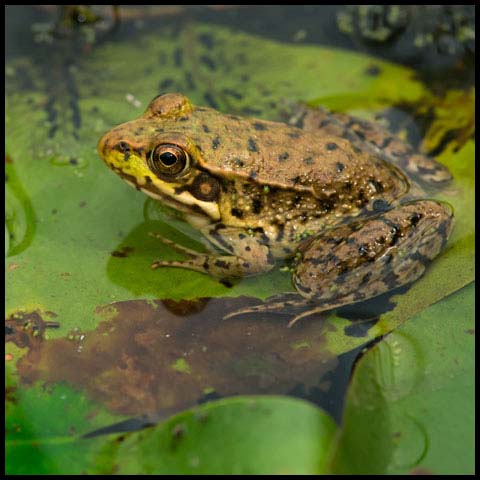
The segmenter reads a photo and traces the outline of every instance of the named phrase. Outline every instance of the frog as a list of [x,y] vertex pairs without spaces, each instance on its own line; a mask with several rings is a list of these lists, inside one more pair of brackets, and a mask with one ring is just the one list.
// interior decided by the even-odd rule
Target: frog
[[430,262],[444,249],[454,226],[454,214],[450,204],[434,199],[432,193],[453,179],[447,168],[432,158],[426,156],[376,122],[299,104],[292,115],[284,121],[273,121],[224,113],[209,107],[195,105],[182,93],[163,93],[154,98],[140,117],[116,126],[101,137],[96,148],[105,164],[131,186],[179,212],[186,221],[202,234],[208,249],[203,253],[181,246],[157,233],[151,234],[186,257],[182,260],[156,260],[150,268],[173,267],[190,269],[227,281],[267,273],[282,261],[291,273],[295,299],[283,302],[273,298],[262,304],[241,310],[231,315],[270,311],[281,311],[288,306],[304,308],[289,323],[290,327],[301,318],[363,301],[412,283],[423,275]]

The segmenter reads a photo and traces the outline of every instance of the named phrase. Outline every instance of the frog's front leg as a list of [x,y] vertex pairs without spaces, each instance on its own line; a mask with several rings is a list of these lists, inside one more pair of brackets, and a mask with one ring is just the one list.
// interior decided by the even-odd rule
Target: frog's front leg
[[344,225],[308,239],[300,248],[301,258],[295,266],[294,283],[297,289],[303,296],[316,302],[318,307],[310,310],[308,314],[334,308],[364,300],[373,297],[414,281],[422,275],[427,265],[443,248],[451,232],[453,224],[453,216],[451,208],[443,203],[427,200],[420,200],[401,205],[376,217],[372,217],[360,222]]
[[152,264],[153,269],[163,266],[185,268],[208,274],[221,279],[239,278],[253,275],[271,270],[276,263],[268,245],[268,240],[261,231],[253,232],[240,228],[227,227],[222,224],[217,224],[201,230],[205,237],[213,244],[228,254],[222,255],[211,253],[201,253],[179,246],[173,242],[158,235],[154,235],[172,248],[189,257],[188,260],[175,261],[159,260]]

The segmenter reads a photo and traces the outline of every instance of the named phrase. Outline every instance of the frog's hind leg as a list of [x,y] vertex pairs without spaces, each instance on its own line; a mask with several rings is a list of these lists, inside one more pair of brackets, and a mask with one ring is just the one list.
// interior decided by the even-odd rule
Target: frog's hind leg
[[302,255],[295,268],[294,283],[299,293],[314,300],[318,306],[296,317],[295,321],[310,314],[365,300],[410,283],[419,278],[424,272],[429,262],[441,252],[453,227],[453,217],[451,209],[445,204],[434,201],[426,200],[410,202],[375,217],[351,224],[341,226],[309,239],[299,250]]
[[261,304],[243,308],[234,311],[224,316],[223,319],[227,319],[247,314],[256,313],[262,314],[263,313],[269,313],[273,312],[281,314],[288,314],[297,309],[304,309],[308,306],[310,302],[297,294],[292,294],[288,295],[283,295],[271,297]]
[[360,148],[368,150],[377,155],[385,157],[390,161],[409,173],[422,182],[434,185],[442,185],[452,179],[451,175],[447,168],[434,160],[414,150],[411,145],[397,137],[385,128],[379,124],[340,113],[332,113],[322,108],[301,107],[295,115],[290,119],[289,123],[307,130],[320,130],[327,134],[338,136],[347,139]]

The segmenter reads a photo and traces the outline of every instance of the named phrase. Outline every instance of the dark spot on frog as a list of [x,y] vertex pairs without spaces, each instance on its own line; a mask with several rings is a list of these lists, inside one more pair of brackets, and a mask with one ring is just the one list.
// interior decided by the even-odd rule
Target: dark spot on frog
[[369,257],[367,258],[372,260],[375,258],[370,257],[369,254],[370,250],[368,247],[368,245],[362,244],[358,249],[359,255],[362,257]]
[[258,198],[254,198],[252,202],[252,210],[254,214],[259,214],[262,209],[263,205],[261,200]]
[[337,149],[338,147],[338,145],[336,143],[332,142],[326,144],[326,148],[328,151],[332,151]]
[[52,209],[51,213],[53,214],[57,214],[58,212],[58,210],[56,209]]
[[369,181],[371,185],[375,190],[376,192],[381,193],[384,191],[384,187],[383,184],[372,177],[371,178],[370,176]]
[[228,265],[225,261],[217,259],[214,263],[215,266],[219,268],[221,268],[228,269]]
[[361,291],[357,290],[354,294],[354,300],[357,301],[364,299],[365,295]]
[[249,178],[254,179],[257,177],[257,172],[256,172],[253,170],[251,170],[249,174]]
[[321,121],[318,126],[319,129],[323,128],[331,124],[332,122],[333,121],[329,118],[326,118]]
[[311,165],[315,162],[314,161],[313,157],[307,157],[303,159],[303,162],[307,165]]
[[207,68],[213,71],[216,70],[216,65],[214,61],[209,57],[206,55],[202,55],[199,59]]
[[361,140],[365,140],[366,139],[365,135],[362,131],[358,130],[354,130],[357,137],[361,139]]
[[183,122],[188,120],[188,116],[183,116],[178,119]]
[[292,138],[296,139],[300,137],[300,133],[298,132],[292,132],[288,133],[288,136]]
[[244,166],[244,162],[240,159],[237,158],[234,160],[234,164],[239,167],[243,167]]
[[387,137],[385,138],[384,138],[382,143],[380,145],[376,145],[381,149],[385,149],[389,146],[391,142],[395,140],[394,137]]
[[335,206],[335,201],[333,200],[324,199],[324,200],[319,201],[319,206],[323,212],[330,212]]
[[209,133],[210,131],[210,130],[207,125],[203,124],[202,123],[202,128],[205,133]]
[[130,151],[130,146],[128,143],[121,141],[123,142],[119,142],[114,148],[119,151],[123,153]]
[[416,226],[419,221],[422,217],[422,214],[420,213],[415,213],[408,219],[410,220],[410,224],[414,227]]
[[247,245],[245,248],[245,251],[251,251],[251,247]]
[[338,162],[336,163],[337,171],[338,173],[342,172],[344,170],[345,166],[343,163]]
[[309,218],[309,216],[307,212],[302,212],[299,217],[301,222],[304,223],[306,223]]
[[72,165],[78,165],[78,163],[77,159],[76,159],[72,157],[71,159],[70,157],[69,163]]
[[254,152],[258,152],[258,148],[256,143],[253,138],[249,138],[248,142],[248,146],[247,147],[249,151]]
[[300,176],[295,176],[297,177],[292,177],[290,180],[292,183],[296,185],[296,184],[300,182]]
[[287,152],[285,152],[280,155],[279,154],[278,161],[282,162],[288,159],[289,155],[289,153]]
[[147,176],[144,177],[147,184],[153,183],[152,182],[152,181],[151,177],[147,175]]
[[368,282],[371,277],[372,273],[370,272],[369,272],[363,276],[361,281],[359,285],[359,286],[363,286],[364,285]]
[[86,201],[82,201],[79,203],[79,207],[82,208],[86,206],[87,204],[87,202]]
[[373,202],[373,210],[378,212],[379,211],[387,211],[390,207],[390,203],[382,199],[378,199]]
[[385,271],[383,277],[383,281],[387,286],[389,290],[392,290],[399,286],[398,285],[399,283],[397,275],[392,271],[390,270]]
[[246,235],[242,233],[241,232],[238,236],[239,239],[242,240],[246,238]]
[[248,262],[244,262],[242,265],[245,269],[249,269],[250,268],[250,264]]
[[259,122],[255,122],[253,125],[254,129],[258,131],[262,131],[267,130],[267,127],[263,124]]
[[358,147],[354,145],[352,145],[352,150],[353,148],[354,153],[359,154],[363,153],[363,151]]
[[234,206],[231,210],[231,213],[234,217],[239,218],[243,218],[243,211],[235,207]]
[[410,259],[419,262],[426,267],[427,266],[431,263],[431,260],[427,257],[426,256],[421,254],[421,253],[417,251],[410,255]]
[[212,147],[215,151],[217,149],[220,144],[220,139],[218,136],[216,137],[212,140]]

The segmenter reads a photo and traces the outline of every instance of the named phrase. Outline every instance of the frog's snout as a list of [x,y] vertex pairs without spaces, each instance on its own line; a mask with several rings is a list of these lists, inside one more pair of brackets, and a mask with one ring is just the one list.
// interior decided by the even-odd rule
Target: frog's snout
[[132,150],[130,143],[119,138],[118,134],[112,134],[112,132],[108,132],[102,136],[98,142],[97,146],[97,150],[101,158],[106,162],[110,156],[111,157],[113,152],[119,152],[124,155],[129,155]]
[[109,132],[106,132],[100,139],[97,144],[97,150],[101,158],[105,160],[107,154],[111,149],[111,145],[109,141],[109,136],[110,138]]

